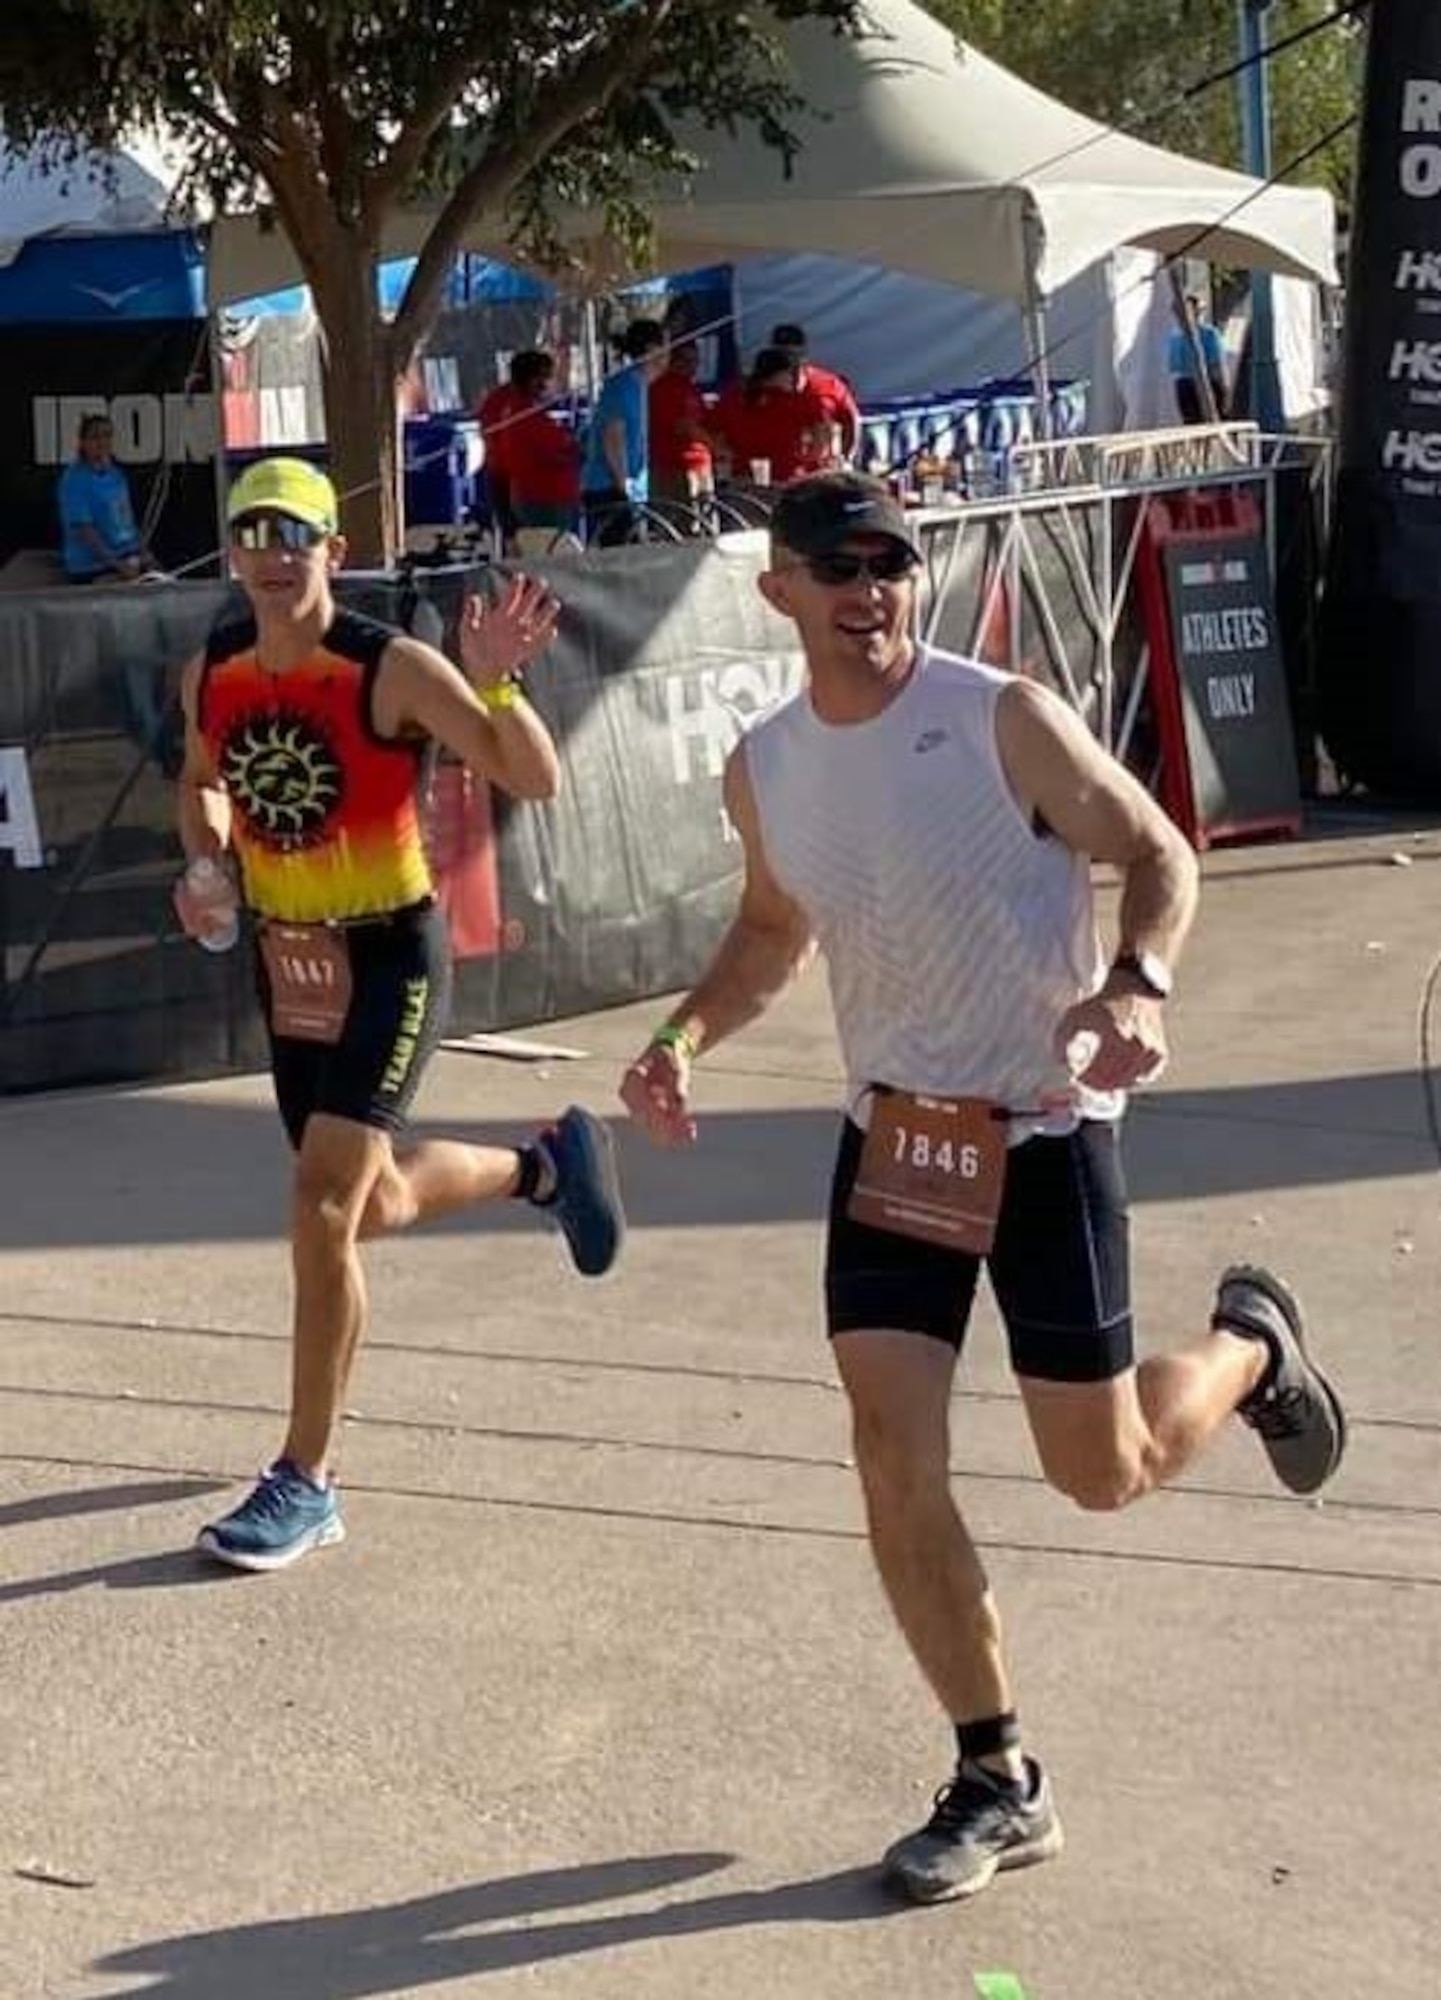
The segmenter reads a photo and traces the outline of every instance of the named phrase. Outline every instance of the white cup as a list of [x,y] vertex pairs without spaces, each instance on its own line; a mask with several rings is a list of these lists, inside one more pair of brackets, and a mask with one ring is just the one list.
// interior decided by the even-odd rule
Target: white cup
[[767,458],[755,458],[750,461],[750,474],[752,482],[756,485],[762,487],[768,487],[771,482],[771,461]]

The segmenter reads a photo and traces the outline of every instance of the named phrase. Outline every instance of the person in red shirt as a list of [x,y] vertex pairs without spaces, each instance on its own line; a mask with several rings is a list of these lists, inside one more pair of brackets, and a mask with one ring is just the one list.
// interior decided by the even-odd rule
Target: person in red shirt
[[573,529],[579,510],[579,446],[570,431],[548,410],[555,393],[556,368],[553,356],[541,350],[521,350],[511,360],[508,383],[491,390],[477,411],[485,447],[485,466],[491,506],[507,554],[515,554],[517,534],[522,527]]
[[696,379],[700,352],[695,339],[683,338],[670,347],[667,369],[648,385],[648,419],[651,498],[687,503],[714,489],[714,465],[710,431],[710,413]]
[[777,486],[827,465],[829,424],[826,405],[813,391],[802,388],[794,358],[779,348],[765,348],[757,356],[748,377],[723,391],[712,421],[730,456],[733,477],[742,480],[757,478],[752,468],[760,461],[768,468],[768,479],[759,481]]
[[852,388],[844,376],[821,366],[809,358],[807,337],[804,327],[794,323],[779,323],[772,330],[771,345],[790,354],[798,365],[800,386],[820,398],[826,407],[826,421],[839,431],[839,456],[848,460],[854,456],[860,433],[860,411]]
[[512,356],[508,381],[489,390],[475,412],[481,429],[484,452],[484,473],[490,510],[506,551],[512,553],[516,526],[510,498],[509,455],[513,436],[512,421],[532,400],[524,383],[532,363],[529,349]]

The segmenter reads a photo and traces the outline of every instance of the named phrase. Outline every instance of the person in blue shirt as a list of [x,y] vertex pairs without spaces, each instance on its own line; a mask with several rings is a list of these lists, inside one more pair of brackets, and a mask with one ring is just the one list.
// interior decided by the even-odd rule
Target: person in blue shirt
[[634,540],[638,523],[636,508],[645,504],[649,496],[648,392],[650,383],[664,371],[668,359],[665,329],[655,319],[638,319],[628,326],[618,342],[623,364],[607,379],[597,400],[588,431],[582,478],[582,496],[589,542],[601,546],[615,546]]
[[[1188,294],[1176,311],[1177,325],[1168,339],[1168,365],[1179,414],[1185,423],[1200,423],[1226,419],[1230,405],[1223,346],[1217,329],[1203,318],[1201,301],[1197,296]],[[1201,387],[1202,372],[1198,364],[1198,348],[1214,407],[1214,417]]]
[[113,433],[108,417],[91,414],[82,419],[78,432],[76,456],[66,467],[59,480],[58,499],[63,539],[62,560],[67,577],[72,581],[133,580],[156,567],[136,524],[127,475],[112,457]]

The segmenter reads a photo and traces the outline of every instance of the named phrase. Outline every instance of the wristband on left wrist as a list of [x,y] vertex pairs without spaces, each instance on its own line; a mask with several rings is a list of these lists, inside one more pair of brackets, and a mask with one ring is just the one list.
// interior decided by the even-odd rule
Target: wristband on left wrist
[[695,1037],[685,1027],[674,1024],[665,1024],[654,1032],[650,1041],[650,1048],[668,1048],[688,1062],[693,1062],[699,1054],[699,1046]]
[[516,706],[522,695],[522,688],[517,678],[508,674],[499,681],[479,687],[475,690],[482,707],[490,713],[497,713],[512,709]]

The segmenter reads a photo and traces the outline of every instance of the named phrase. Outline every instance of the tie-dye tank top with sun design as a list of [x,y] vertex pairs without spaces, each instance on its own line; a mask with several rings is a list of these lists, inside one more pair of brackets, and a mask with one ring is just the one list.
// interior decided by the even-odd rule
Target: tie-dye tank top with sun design
[[256,626],[248,617],[216,627],[208,642],[198,698],[198,727],[232,806],[232,840],[240,862],[245,900],[261,916],[297,923],[383,915],[416,903],[433,891],[422,839],[416,787],[424,743],[382,738],[372,727],[372,700],[380,659],[395,629],[343,610],[337,613],[313,655],[280,673],[266,672],[256,657]]

